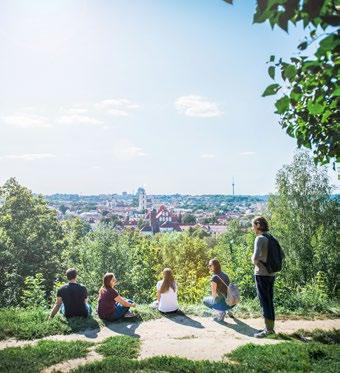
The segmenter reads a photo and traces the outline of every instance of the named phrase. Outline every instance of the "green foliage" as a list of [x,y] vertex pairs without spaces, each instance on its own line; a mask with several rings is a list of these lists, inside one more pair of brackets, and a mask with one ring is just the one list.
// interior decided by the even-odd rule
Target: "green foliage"
[[[271,196],[269,200],[269,210],[272,232],[279,240],[286,254],[285,268],[280,275],[288,288],[304,287],[303,291],[307,298],[314,291],[318,294],[323,291],[330,296],[336,295],[339,284],[340,259],[338,254],[339,240],[339,234],[337,214],[339,207],[337,201],[330,198],[330,189],[326,170],[317,168],[313,163],[307,152],[298,152],[295,157],[293,163],[282,168],[277,175],[277,187],[278,193]],[[322,288],[315,281],[316,274],[321,282],[321,277],[324,284]],[[311,286],[313,290],[308,290],[307,283]]]
[[60,256],[64,245],[62,229],[57,219],[56,212],[48,208],[46,201],[41,196],[35,196],[27,188],[20,186],[15,179],[11,177],[0,189],[0,197],[3,203],[0,207],[0,306],[15,305],[20,302],[21,293],[24,277],[33,276],[37,273],[42,273],[47,291],[52,289],[54,279],[60,267]]
[[44,279],[42,273],[37,273],[34,277],[30,276],[26,277],[24,281],[24,285],[21,298],[22,305],[27,308],[32,308],[39,307],[46,308],[47,306],[46,295],[46,291],[44,285]]
[[182,223],[188,225],[192,224],[196,224],[196,217],[192,214],[187,213],[185,214],[184,215],[182,219]]
[[114,356],[118,356],[119,358],[123,358],[134,359],[138,357],[140,349],[140,345],[141,343],[139,339],[128,336],[115,336],[107,339],[101,344],[96,348],[96,352],[107,357]]
[[44,368],[66,360],[83,357],[87,354],[90,343],[82,341],[73,342],[49,341],[39,341],[35,346],[29,346],[10,348],[0,350],[0,372],[30,372],[35,373],[40,371]]
[[293,26],[302,21],[304,27],[309,29],[304,41],[298,45],[299,54],[285,61],[281,58],[270,57],[268,72],[271,79],[277,80],[265,89],[263,96],[275,95],[280,91],[284,93],[275,102],[276,111],[281,117],[280,124],[290,136],[296,138],[298,147],[302,146],[313,150],[315,162],[323,164],[334,160],[340,161],[340,141],[339,102],[340,88],[339,84],[340,34],[338,27],[340,23],[340,10],[335,0],[257,0],[257,5],[253,20],[255,24],[269,21],[272,28],[276,25],[287,32],[290,22]]

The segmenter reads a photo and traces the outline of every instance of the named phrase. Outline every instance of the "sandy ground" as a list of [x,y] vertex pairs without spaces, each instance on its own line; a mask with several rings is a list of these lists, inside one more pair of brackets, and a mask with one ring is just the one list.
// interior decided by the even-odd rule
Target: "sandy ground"
[[[225,354],[230,352],[239,346],[247,343],[262,344],[279,343],[278,341],[267,339],[257,339],[252,336],[255,331],[263,327],[263,321],[259,319],[232,319],[228,318],[222,323],[218,323],[207,317],[192,317],[184,316],[172,316],[146,322],[125,322],[111,323],[99,330],[87,330],[83,332],[67,335],[50,336],[43,339],[68,341],[83,340],[98,343],[111,336],[126,335],[140,338],[142,343],[140,358],[162,355],[179,356],[198,360],[202,359],[215,360],[221,360]],[[326,320],[278,320],[275,328],[277,332],[291,333],[300,329],[308,330],[321,329],[327,330],[335,328],[340,330],[340,319],[330,319]],[[56,371],[67,371],[81,364],[101,358],[92,350],[86,359],[76,359],[53,366]],[[38,341],[26,341],[6,340],[0,342],[0,349],[36,343]],[[47,371],[53,371],[50,367]]]

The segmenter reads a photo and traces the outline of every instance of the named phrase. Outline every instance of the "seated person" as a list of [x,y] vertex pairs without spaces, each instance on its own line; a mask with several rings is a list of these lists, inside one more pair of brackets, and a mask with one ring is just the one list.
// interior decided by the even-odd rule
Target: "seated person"
[[87,301],[87,291],[86,287],[82,285],[77,283],[77,273],[76,269],[72,268],[66,271],[66,275],[69,282],[60,288],[58,289],[56,302],[50,314],[49,318],[52,319],[59,310],[60,308],[62,313],[66,318],[77,317],[87,317],[91,315],[91,308]]
[[157,290],[157,302],[155,305],[160,312],[165,313],[173,313],[177,312],[179,308],[177,298],[177,285],[175,281],[174,277],[170,268],[165,268],[163,271],[163,280],[159,281],[156,286]]
[[211,296],[203,298],[204,305],[216,311],[215,321],[223,321],[225,317],[227,312],[229,317],[234,317],[230,310],[235,306],[229,306],[226,302],[227,293],[230,282],[229,277],[221,270],[221,266],[218,260],[216,258],[209,260],[209,268],[212,273],[211,284]]
[[135,303],[120,296],[116,289],[113,287],[118,283],[113,273],[105,273],[103,280],[103,285],[99,291],[98,306],[97,312],[100,318],[107,321],[114,321],[123,318],[134,317],[135,315],[129,311],[130,307],[134,307],[137,305]]

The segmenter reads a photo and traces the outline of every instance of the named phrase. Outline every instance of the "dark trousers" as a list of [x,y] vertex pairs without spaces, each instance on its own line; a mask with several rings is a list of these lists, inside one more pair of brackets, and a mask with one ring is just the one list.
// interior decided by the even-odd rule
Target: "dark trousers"
[[275,279],[275,276],[267,276],[255,275],[256,288],[258,297],[262,308],[264,318],[275,321],[275,314],[273,300],[273,291]]

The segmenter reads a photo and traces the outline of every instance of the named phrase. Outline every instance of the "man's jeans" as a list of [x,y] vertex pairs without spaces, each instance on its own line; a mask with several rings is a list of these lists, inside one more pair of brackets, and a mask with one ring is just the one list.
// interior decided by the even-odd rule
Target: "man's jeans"
[[275,314],[273,300],[273,292],[274,288],[275,276],[267,276],[255,275],[256,288],[258,297],[262,308],[264,318],[275,321]]

